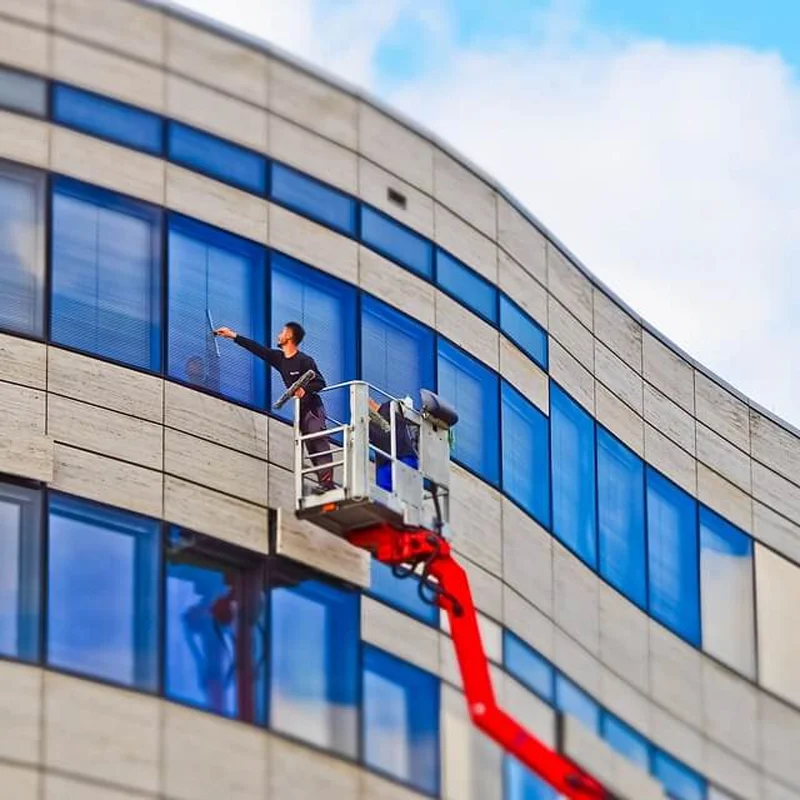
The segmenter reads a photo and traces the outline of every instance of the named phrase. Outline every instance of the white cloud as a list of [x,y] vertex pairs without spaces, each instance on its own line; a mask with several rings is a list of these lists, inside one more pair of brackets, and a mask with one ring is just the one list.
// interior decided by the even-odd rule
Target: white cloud
[[[800,425],[800,373],[791,362],[800,345],[800,319],[795,272],[800,259],[798,180],[800,169],[800,82],[778,56],[731,46],[682,47],[659,41],[607,35],[586,25],[579,2],[556,3],[547,13],[532,18],[525,35],[476,51],[456,47],[443,20],[444,3],[427,4],[430,27],[440,51],[433,70],[383,97],[443,137],[501,181],[565,242],[592,270],[636,310],[695,357],[762,404]],[[344,0],[335,3],[301,0],[184,0],[273,41],[372,90],[381,90],[372,64],[382,38],[401,14],[414,9],[411,0]]]

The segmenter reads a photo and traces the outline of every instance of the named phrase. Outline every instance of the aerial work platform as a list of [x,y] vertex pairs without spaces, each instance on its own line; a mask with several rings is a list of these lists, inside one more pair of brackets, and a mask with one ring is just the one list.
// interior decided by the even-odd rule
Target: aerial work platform
[[[321,433],[303,434],[299,427],[299,400],[295,400],[295,509],[297,516],[347,539],[351,544],[369,551],[374,558],[392,567],[397,579],[417,576],[421,599],[447,612],[470,717],[477,727],[555,789],[561,796],[575,800],[611,800],[616,796],[574,762],[541,742],[497,705],[467,575],[452,556],[449,539],[451,428],[459,421],[456,413],[431,392],[423,390],[420,410],[363,382],[355,381],[330,387],[323,392],[327,406],[345,408],[345,420],[331,420],[333,426]],[[305,453],[309,439],[326,435],[332,445],[326,466],[334,469],[334,487],[321,487],[316,477],[322,463],[318,454],[310,464]],[[329,393],[345,393],[336,403],[327,401]],[[413,442],[413,456],[401,451]],[[382,398],[380,404],[371,395]]]

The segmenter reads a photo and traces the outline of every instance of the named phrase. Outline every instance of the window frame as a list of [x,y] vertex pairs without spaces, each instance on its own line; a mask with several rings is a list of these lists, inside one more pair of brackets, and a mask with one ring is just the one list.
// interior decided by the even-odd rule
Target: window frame
[[36,73],[10,65],[1,65],[0,70],[0,83],[2,82],[4,75],[18,76],[25,80],[40,83],[44,95],[43,109],[41,113],[34,112],[29,109],[23,108],[0,101],[0,110],[6,111],[33,119],[45,121],[51,118],[51,82],[47,79]]
[[[476,270],[441,247],[434,246],[434,277],[435,284],[438,289],[495,329],[499,330],[500,314],[500,292],[497,286],[493,284]],[[492,314],[488,315],[475,304],[471,303],[450,287],[443,284],[440,278],[441,269],[440,264],[440,259],[449,260],[456,271],[461,271],[467,274],[468,278],[480,284],[492,294]]]
[[[530,360],[547,373],[549,369],[549,344],[547,332],[532,316],[505,292],[501,291],[498,286],[498,317],[495,326],[500,333],[504,336]],[[542,336],[543,346],[543,358],[538,358],[512,334],[511,335],[503,324],[503,305],[508,305],[536,330]]]
[[[363,245],[384,258],[415,276],[429,283],[435,283],[435,247],[432,241],[395,218],[377,208],[362,201],[359,208],[358,223],[358,239]],[[421,271],[406,261],[391,253],[380,245],[368,242],[364,237],[364,213],[372,214],[393,225],[398,227],[403,233],[415,238],[427,247],[427,270]]]

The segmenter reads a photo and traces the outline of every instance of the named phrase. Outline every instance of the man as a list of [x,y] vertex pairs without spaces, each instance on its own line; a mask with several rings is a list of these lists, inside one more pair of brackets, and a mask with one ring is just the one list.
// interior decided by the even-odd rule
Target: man
[[[398,460],[414,469],[418,469],[419,462],[409,426],[403,414],[403,406],[412,404],[409,397],[398,404],[395,417],[395,428],[396,456]],[[376,453],[376,482],[378,486],[388,491],[392,491],[392,478],[391,461]],[[387,454],[391,454],[391,439],[390,432],[384,431],[376,422],[370,422],[369,429],[371,443]],[[370,397],[369,402],[370,409],[389,423],[391,419],[391,401],[386,401],[381,405]]]
[[[318,433],[326,430],[326,415],[324,405],[318,393],[326,386],[325,381],[313,358],[298,349],[305,335],[303,327],[297,322],[287,322],[279,334],[277,342],[279,349],[270,349],[250,339],[239,335],[230,328],[222,327],[214,331],[216,335],[233,341],[266,361],[280,373],[287,388],[308,370],[313,370],[316,376],[305,388],[298,389],[294,396],[300,399],[300,429],[303,434]],[[307,448],[313,464],[317,466],[331,463],[333,459],[329,451],[330,445],[327,437],[321,436],[307,441]],[[323,468],[317,472],[319,482],[318,491],[323,492],[335,487],[332,468]]]

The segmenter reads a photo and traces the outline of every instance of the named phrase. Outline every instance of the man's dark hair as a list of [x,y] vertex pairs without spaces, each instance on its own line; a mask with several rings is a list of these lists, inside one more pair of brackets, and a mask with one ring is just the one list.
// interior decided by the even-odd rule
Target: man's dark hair
[[297,322],[291,321],[286,323],[285,327],[291,332],[292,338],[295,344],[299,346],[305,335],[305,331],[302,325]]

